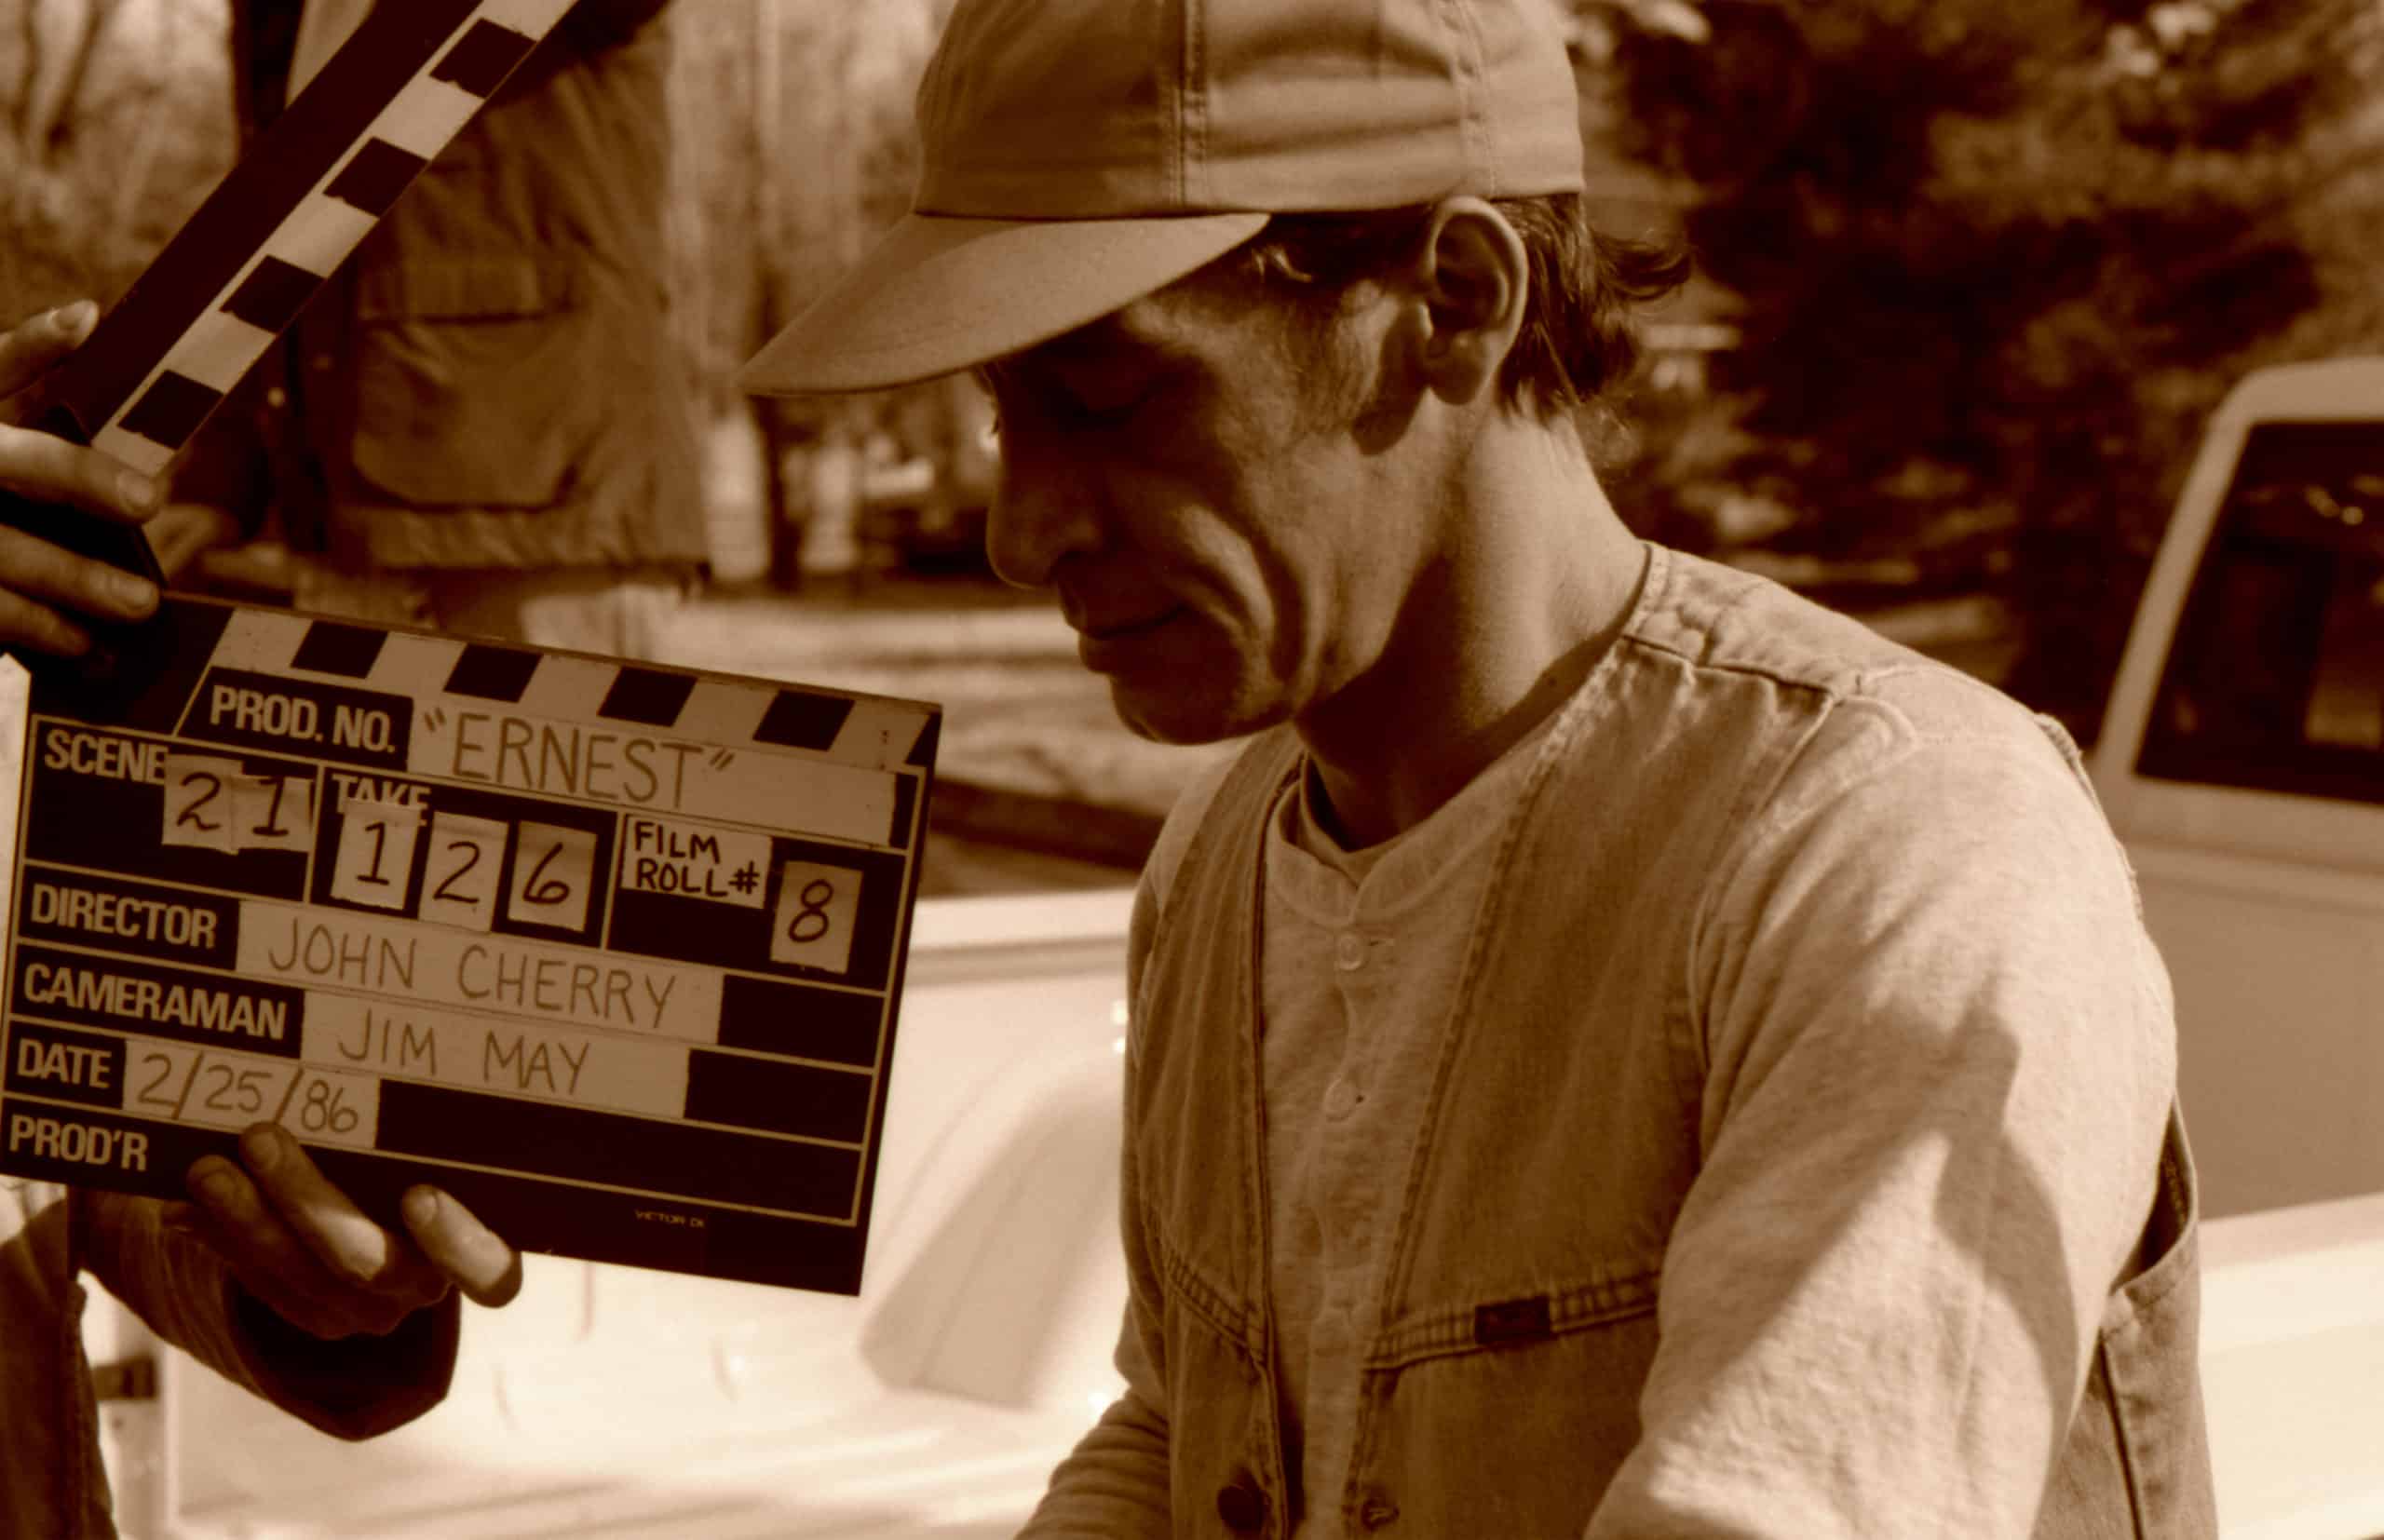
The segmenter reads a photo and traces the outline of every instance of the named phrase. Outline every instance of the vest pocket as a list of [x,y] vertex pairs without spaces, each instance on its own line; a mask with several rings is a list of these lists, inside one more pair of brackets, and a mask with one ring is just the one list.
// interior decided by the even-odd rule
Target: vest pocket
[[2040,1510],[2035,1540],[2216,1540],[2218,1531],[2199,1363],[2199,1194],[2181,1122],[2174,1112],[2161,1154],[2158,1189],[2140,1253],[2147,1264],[2108,1300],[2084,1392]]
[[[1313,1506],[1338,1505],[1352,1535],[1391,1529],[1414,1535],[1495,1534],[1520,1540],[1579,1536],[1620,1462],[1639,1439],[1638,1398],[1657,1346],[1656,1267],[1650,1263],[1529,1294],[1505,1295],[1406,1313],[1385,1332],[1366,1365],[1367,1392],[1350,1479],[1343,1491],[1308,1494]],[[1369,1522],[1370,1514],[1396,1513],[1392,1522]]]
[[419,263],[382,275],[360,294],[354,341],[354,415],[349,456],[367,494],[417,508],[536,508],[559,503],[596,426],[589,404],[604,399],[590,371],[618,370],[630,361],[607,357],[599,325],[570,269],[522,259],[477,258]]

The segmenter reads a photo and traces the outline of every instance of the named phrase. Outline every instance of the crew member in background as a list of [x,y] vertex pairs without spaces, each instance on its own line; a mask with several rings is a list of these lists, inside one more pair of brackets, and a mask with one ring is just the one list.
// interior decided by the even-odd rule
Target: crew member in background
[[[672,328],[665,226],[670,156],[668,0],[580,0],[506,87],[425,171],[194,444],[173,493],[169,555],[258,528],[271,510],[293,549],[295,602],[302,609],[625,655],[651,657],[658,627],[692,585],[706,556],[692,364]],[[236,100],[245,142],[268,125],[371,9],[367,0],[233,0]]]
[[988,547],[1003,576],[1051,590],[1129,725],[1163,742],[1246,741],[1180,800],[1144,873],[1129,939],[1122,1217],[1130,1294],[1117,1354],[1125,1389],[1055,1474],[1030,1535],[1494,1536],[1498,1538],[2207,1540],[2216,1533],[2197,1370],[2194,1188],[2176,1112],[2169,987],[2119,849],[2061,730],[1992,690],[1758,578],[1638,539],[1615,513],[1578,432],[1634,357],[1628,310],[1680,276],[1588,228],[1576,81],[1556,19],[1540,0],[959,0],[919,92],[923,164],[912,214],[748,369],[757,391],[847,392],[976,368],[996,400],[1003,461]]

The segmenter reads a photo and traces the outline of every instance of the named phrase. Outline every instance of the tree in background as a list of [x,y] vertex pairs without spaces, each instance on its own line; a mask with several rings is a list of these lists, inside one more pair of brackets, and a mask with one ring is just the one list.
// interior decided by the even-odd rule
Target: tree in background
[[179,226],[232,162],[233,138],[222,0],[11,0],[0,34],[0,324],[78,296],[113,300]]
[[918,156],[910,113],[915,85],[954,0],[847,0],[792,6],[774,0],[690,0],[671,11],[677,47],[673,100],[682,155],[676,247],[698,370],[717,421],[750,426],[757,439],[765,500],[775,512],[771,565],[780,581],[792,581],[808,511],[800,464],[813,449],[875,409],[874,401],[746,401],[732,387],[737,368],[846,269],[908,206]]
[[676,49],[673,106],[682,147],[684,290],[701,297],[699,346],[708,382],[725,393],[737,367],[859,256],[907,207],[917,156],[910,122],[913,91],[952,0],[874,0],[787,6],[775,0],[706,0],[672,7]]
[[1950,585],[1994,583],[2013,601],[2028,635],[2012,689],[2087,732],[2096,723],[2136,595],[2204,417],[2241,375],[2262,364],[2377,348],[2384,329],[2374,255],[2384,226],[2384,11],[2362,0],[1583,0],[1581,41],[1600,120],[1618,153],[1697,186],[1684,228],[1705,273],[1737,297],[1746,341],[1680,431],[1647,439],[1625,478],[1648,523],[1714,544],[1752,526],[1783,547],[1831,556],[1917,552],[1920,572]]

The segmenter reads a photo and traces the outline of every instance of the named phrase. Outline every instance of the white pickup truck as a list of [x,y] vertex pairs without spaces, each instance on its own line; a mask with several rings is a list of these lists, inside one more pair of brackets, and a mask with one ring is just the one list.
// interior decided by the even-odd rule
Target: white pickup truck
[[2228,396],[2210,424],[2145,589],[2093,759],[2096,789],[2135,866],[2147,925],[2166,961],[2176,996],[2181,1090],[2207,1213],[2202,1365],[2228,1540],[2365,1540],[2384,1526],[2384,358],[2290,366],[2255,373]]
[[[129,1532],[183,1536],[763,1535],[974,1539],[1012,1533],[1055,1461],[1115,1390],[1107,1356],[1125,1287],[1116,1247],[1114,1165],[1126,893],[923,901],[916,921],[864,1298],[850,1301],[533,1257],[524,1298],[502,1314],[476,1315],[450,1402],[416,1425],[366,1446],[336,1445],[168,1358],[162,1403],[112,1403]],[[2146,592],[2095,756],[2097,788],[2136,863],[2149,923],[2176,981],[2185,1102],[2210,1210],[2201,1345],[2226,1540],[2366,1540],[2384,1523],[2384,358],[2269,371],[2245,383],[2215,415]]]
[[2179,1015],[2182,1090],[2210,1214],[2225,1215],[2384,1189],[2384,359],[2356,359],[2263,371],[2231,393],[2210,426],[2144,594],[2094,754],[2096,788],[2136,867],[2148,925],[2173,974]]

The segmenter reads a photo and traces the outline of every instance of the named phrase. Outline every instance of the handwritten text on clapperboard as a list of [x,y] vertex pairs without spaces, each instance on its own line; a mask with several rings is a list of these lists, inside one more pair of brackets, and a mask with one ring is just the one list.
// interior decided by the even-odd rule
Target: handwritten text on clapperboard
[[[261,1118],[279,1121],[318,1150],[386,1157],[502,1209],[498,1177],[535,1185],[545,1215],[580,1206],[694,1232],[780,1220],[852,1231],[864,1225],[933,736],[933,708],[238,610],[218,612],[205,667],[183,671],[171,709],[153,702],[103,722],[34,705],[23,796],[7,993],[7,1169],[167,1194],[206,1143]],[[665,1255],[660,1264],[771,1277],[760,1239],[726,1262]],[[595,1236],[593,1223],[551,1248],[647,1261],[639,1243]]]

